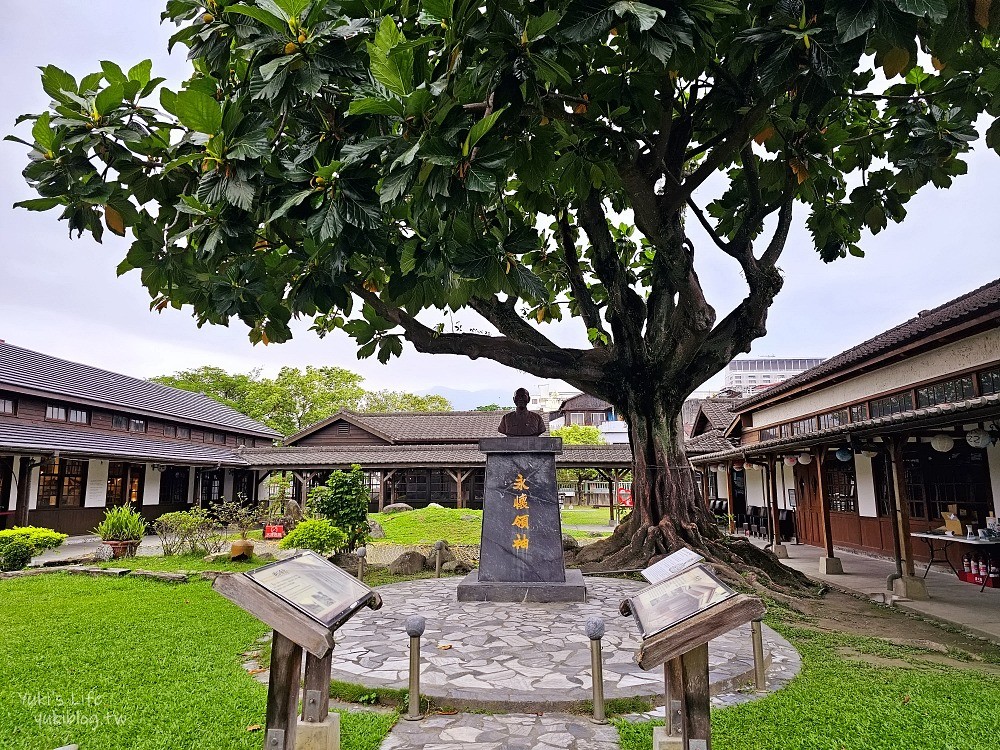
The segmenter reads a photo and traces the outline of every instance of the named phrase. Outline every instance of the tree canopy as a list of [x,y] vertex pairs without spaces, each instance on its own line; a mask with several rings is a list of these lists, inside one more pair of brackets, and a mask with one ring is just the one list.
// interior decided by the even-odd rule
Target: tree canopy
[[218,367],[205,366],[153,378],[154,382],[207,395],[270,426],[287,436],[342,410],[385,412],[392,411],[447,411],[452,407],[442,396],[419,396],[411,393],[385,390],[366,391],[362,385],[364,377],[344,368],[307,366],[304,371],[294,367],[283,367],[275,378],[264,377],[259,369],[246,373],[230,373]]

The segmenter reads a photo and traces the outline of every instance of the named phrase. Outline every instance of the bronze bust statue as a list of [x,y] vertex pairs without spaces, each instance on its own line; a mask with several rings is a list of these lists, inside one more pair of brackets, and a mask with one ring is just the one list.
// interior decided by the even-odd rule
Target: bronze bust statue
[[505,414],[502,419],[498,431],[508,437],[529,436],[537,436],[546,431],[546,424],[542,417],[536,412],[528,411],[526,407],[530,400],[530,395],[526,389],[520,388],[515,393],[513,399],[516,406],[516,411]]

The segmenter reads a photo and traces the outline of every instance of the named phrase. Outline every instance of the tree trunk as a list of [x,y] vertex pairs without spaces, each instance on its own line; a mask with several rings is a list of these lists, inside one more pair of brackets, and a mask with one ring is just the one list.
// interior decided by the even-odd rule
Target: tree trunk
[[695,550],[706,558],[722,578],[731,583],[773,593],[797,594],[814,586],[804,575],[783,566],[769,551],[759,549],[742,537],[731,537],[718,527],[696,485],[693,470],[684,452],[684,434],[680,414],[682,403],[670,403],[662,398],[650,398],[644,402],[632,398],[625,407],[618,407],[628,423],[633,457],[633,510],[621,523],[610,538],[582,547],[572,561],[586,572],[638,570],[683,547]]

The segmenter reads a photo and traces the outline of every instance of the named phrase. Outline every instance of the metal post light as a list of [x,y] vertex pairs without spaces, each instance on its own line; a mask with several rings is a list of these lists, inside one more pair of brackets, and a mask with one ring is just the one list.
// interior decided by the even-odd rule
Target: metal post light
[[441,578],[443,552],[447,544],[444,540],[440,540],[434,543],[435,553],[435,578]]
[[593,713],[592,722],[600,724],[607,724],[603,686],[603,670],[602,647],[601,641],[605,633],[605,624],[603,618],[595,616],[588,619],[585,626],[585,631],[591,642],[591,655],[593,694]]
[[425,630],[426,622],[424,616],[414,615],[407,618],[405,622],[405,629],[410,638],[409,683],[409,693],[408,710],[404,718],[409,721],[415,721],[424,718],[420,712],[419,674],[420,668],[420,639]]

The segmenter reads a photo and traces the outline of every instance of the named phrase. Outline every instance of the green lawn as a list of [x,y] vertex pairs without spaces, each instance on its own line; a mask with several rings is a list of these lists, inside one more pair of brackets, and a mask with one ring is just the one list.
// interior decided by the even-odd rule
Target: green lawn
[[[263,722],[267,689],[242,669],[242,655],[268,628],[211,591],[208,581],[176,585],[130,578],[108,579],[56,574],[0,581],[0,627],[6,651],[0,673],[0,747],[21,750],[47,750],[74,742],[87,750],[260,750],[263,736],[246,728]],[[344,750],[375,750],[395,719],[395,715],[349,714],[341,718]]]
[[[997,719],[1000,714],[1000,693],[996,690],[997,674],[946,666],[928,660],[930,654],[917,649],[898,647],[876,638],[822,633],[810,629],[774,624],[801,653],[804,667],[799,677],[782,691],[741,706],[714,711],[712,747],[716,750],[982,750],[1000,744]],[[623,750],[648,750],[651,746],[653,723],[629,724],[617,721]]]
[[[385,530],[386,536],[382,542],[403,545],[431,544],[443,539],[454,545],[475,545],[480,543],[482,520],[482,511],[475,510],[430,507],[393,514],[370,514],[370,518],[378,522]],[[606,525],[608,520],[607,511],[602,512],[596,509],[562,510],[563,524],[584,525]],[[566,533],[578,538],[590,537],[589,532],[567,529]]]
[[565,525],[588,525],[608,527],[610,513],[608,508],[601,508],[579,507],[581,508],[565,509],[561,510],[562,523]]
[[130,558],[124,558],[101,563],[99,567],[112,568],[124,568],[148,570],[162,572],[174,572],[181,571],[196,572],[208,570],[223,570],[235,572],[242,572],[267,564],[255,558],[249,561],[231,561],[225,558],[214,562],[206,562],[203,555],[174,555],[166,557],[139,556]]

